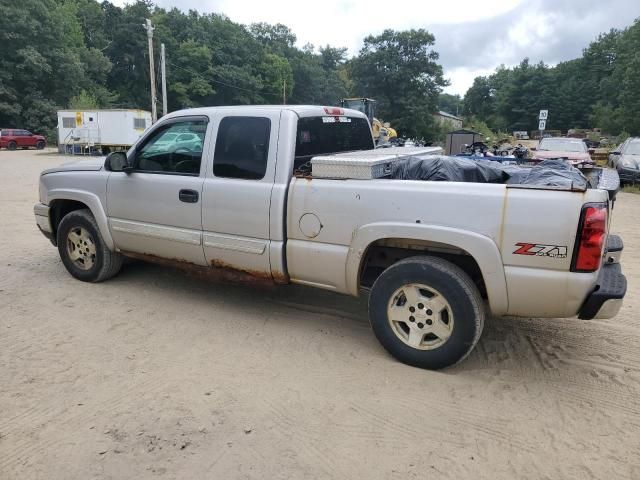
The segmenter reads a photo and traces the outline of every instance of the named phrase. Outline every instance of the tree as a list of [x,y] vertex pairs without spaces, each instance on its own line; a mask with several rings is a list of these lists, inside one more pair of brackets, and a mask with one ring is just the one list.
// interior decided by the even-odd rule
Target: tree
[[372,97],[378,101],[378,110],[381,117],[388,121],[404,135],[432,137],[437,133],[432,114],[436,110],[438,95],[447,83],[443,76],[442,68],[437,62],[439,54],[432,49],[436,38],[425,29],[411,30],[398,32],[388,29],[378,36],[369,36],[364,39],[364,44],[357,57],[352,60],[352,73],[357,95]]
[[283,91],[283,97],[288,92],[292,91],[294,87],[292,68],[287,59],[272,53],[267,53],[260,68],[265,88],[271,92]]
[[438,98],[438,102],[437,109],[455,115],[462,115],[464,110],[464,106],[463,101],[460,95],[456,94],[454,95],[445,93],[441,93]]
[[631,26],[621,31],[615,29],[601,35],[584,50],[580,58],[561,63],[551,68],[542,64],[532,65],[526,59],[514,68],[501,67],[488,77],[477,77],[465,96],[465,113],[485,120],[492,129],[536,129],[538,109],[547,108],[551,111],[547,128],[566,130],[573,128],[601,127],[609,134],[619,135],[624,129],[632,134],[640,134],[640,55],[640,20],[636,20]]

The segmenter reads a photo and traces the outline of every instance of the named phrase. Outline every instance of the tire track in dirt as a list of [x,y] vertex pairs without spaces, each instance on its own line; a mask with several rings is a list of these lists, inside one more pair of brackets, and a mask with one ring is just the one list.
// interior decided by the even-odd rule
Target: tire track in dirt
[[[56,424],[69,425],[80,423],[84,424],[96,416],[104,416],[117,410],[125,403],[130,401],[131,396],[139,392],[150,393],[162,389],[166,384],[165,377],[159,376],[132,385],[124,391],[120,391],[100,401],[93,407],[86,405],[76,413],[69,416],[64,415],[70,408],[46,409],[47,414],[51,411],[51,415],[47,415],[41,410],[37,416],[34,411],[20,417],[28,419],[31,424],[41,425],[45,428],[54,428]],[[31,438],[15,439],[7,450],[1,448],[2,454],[0,461],[0,468],[9,468],[33,454],[45,451],[59,441],[50,436],[51,440],[35,441]],[[5,426],[6,430],[2,432],[6,439],[20,435],[20,431],[30,427],[25,427],[21,421],[13,429],[11,424]],[[34,426],[30,429],[38,428]]]

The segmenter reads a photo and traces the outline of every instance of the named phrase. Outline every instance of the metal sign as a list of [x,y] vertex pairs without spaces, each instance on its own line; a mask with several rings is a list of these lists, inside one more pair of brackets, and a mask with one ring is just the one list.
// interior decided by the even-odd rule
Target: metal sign
[[539,120],[547,120],[548,118],[548,110],[540,110],[539,115]]
[[539,130],[541,131],[545,130],[546,126],[546,120],[540,120],[539,123]]

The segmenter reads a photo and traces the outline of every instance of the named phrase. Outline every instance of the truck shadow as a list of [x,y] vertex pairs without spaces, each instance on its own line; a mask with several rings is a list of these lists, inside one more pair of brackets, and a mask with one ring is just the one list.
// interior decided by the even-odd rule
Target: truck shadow
[[[519,382],[525,373],[528,382],[537,379],[570,381],[577,375],[589,375],[592,381],[609,380],[619,383],[622,376],[628,376],[640,386],[640,355],[633,346],[624,330],[617,332],[605,321],[584,321],[573,319],[497,318],[487,317],[482,337],[473,352],[462,362],[441,372],[446,374],[499,377]],[[270,322],[286,324],[286,328],[315,329],[349,331],[350,341],[358,342],[354,348],[370,351],[372,356],[384,355],[391,362],[396,362],[376,341],[369,326],[366,295],[356,298],[314,288],[292,285],[266,288],[204,280],[174,269],[142,262],[132,262],[124,267],[120,275],[108,283],[127,283],[127,289],[158,289],[189,303],[214,308],[218,302],[224,303],[226,309],[236,310],[240,314],[252,312],[256,305],[260,305]],[[257,316],[256,322],[265,321]]]

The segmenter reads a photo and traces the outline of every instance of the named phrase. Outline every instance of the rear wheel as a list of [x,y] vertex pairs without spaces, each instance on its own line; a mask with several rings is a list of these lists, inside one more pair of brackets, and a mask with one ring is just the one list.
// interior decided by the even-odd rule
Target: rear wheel
[[8,150],[16,150],[17,146],[16,142],[14,141],[9,141],[7,145]]
[[45,142],[41,140],[37,142],[36,147],[39,150],[41,150],[45,148]]
[[376,281],[372,289],[369,301],[369,314],[374,333],[383,346],[396,358],[404,363],[425,369],[440,369],[454,364],[464,359],[473,349],[480,337],[484,323],[484,304],[476,286],[467,274],[454,264],[440,258],[425,256],[405,259],[389,267]]
[[88,282],[99,282],[109,279],[118,273],[123,263],[123,257],[119,253],[110,251],[101,236],[94,217],[89,210],[83,209],[70,212],[60,222],[57,233],[57,242],[59,253],[63,263],[71,275],[80,280]]

